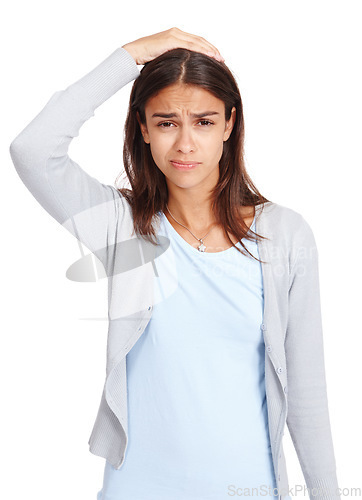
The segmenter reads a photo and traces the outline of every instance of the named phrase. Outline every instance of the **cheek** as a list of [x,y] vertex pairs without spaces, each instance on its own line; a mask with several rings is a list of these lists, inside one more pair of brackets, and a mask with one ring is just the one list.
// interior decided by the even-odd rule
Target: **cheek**
[[219,127],[218,127],[214,129],[208,134],[207,140],[211,143],[214,150],[222,148],[223,143],[224,129],[225,128]]
[[223,131],[218,131],[218,132],[209,137],[210,140],[208,144],[208,150],[210,154],[214,157],[220,158],[223,152],[223,147],[224,143],[223,138]]
[[169,150],[172,144],[172,140],[170,136],[167,137],[166,134],[153,134],[155,135],[150,135],[150,145],[152,153],[154,156],[161,157]]
[[170,143],[169,138],[164,137],[160,137],[150,136],[150,151],[153,159],[157,167],[165,174],[167,169],[167,164],[166,166],[167,159],[170,155],[170,151],[172,147]]

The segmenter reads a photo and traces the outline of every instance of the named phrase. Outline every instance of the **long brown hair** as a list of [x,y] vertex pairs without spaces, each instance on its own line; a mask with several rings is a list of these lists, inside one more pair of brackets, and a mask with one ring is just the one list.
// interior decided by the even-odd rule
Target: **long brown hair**
[[144,65],[132,86],[124,133],[123,161],[126,175],[132,188],[117,188],[130,204],[133,217],[134,231],[152,243],[156,235],[153,225],[154,219],[160,211],[165,212],[168,199],[168,188],[164,174],[157,166],[153,159],[149,144],[145,143],[137,118],[137,111],[142,124],[146,123],[145,108],[147,100],[166,87],[176,83],[182,83],[201,87],[225,103],[225,121],[230,119],[232,107],[236,107],[236,119],[229,139],[223,143],[223,152],[219,162],[219,180],[211,194],[212,209],[217,223],[222,226],[226,237],[237,250],[246,255],[243,251],[234,245],[227,232],[234,235],[248,254],[260,262],[247,249],[242,242],[242,238],[255,241],[266,238],[248,228],[240,212],[240,206],[255,206],[270,201],[259,192],[246,171],[244,156],[244,122],[242,102],[238,86],[229,68],[224,64],[202,53],[182,48],[178,48],[167,51]]

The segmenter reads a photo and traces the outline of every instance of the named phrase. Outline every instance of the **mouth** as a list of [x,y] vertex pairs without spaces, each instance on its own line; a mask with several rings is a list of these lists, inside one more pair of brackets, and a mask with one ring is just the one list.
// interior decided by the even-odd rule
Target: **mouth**
[[181,170],[190,170],[195,168],[201,163],[199,162],[191,162],[173,161],[171,160],[170,162],[174,168]]

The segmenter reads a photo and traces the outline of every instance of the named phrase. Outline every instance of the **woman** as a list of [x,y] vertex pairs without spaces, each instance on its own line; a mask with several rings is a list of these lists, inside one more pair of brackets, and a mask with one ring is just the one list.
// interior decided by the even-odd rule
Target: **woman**
[[[282,439],[287,422],[304,475],[310,498],[340,499],[328,409],[321,321],[317,251],[311,227],[299,213],[270,201],[260,194],[246,172],[243,158],[244,126],[242,104],[238,87],[218,50],[203,38],[174,28],[126,43],[77,82],[54,94],[44,108],[11,143],[10,154],[20,178],[43,207],[94,253],[102,264],[109,282],[109,320],[106,379],[98,414],[89,440],[90,452],[105,458],[104,483],[97,500],[219,499],[254,494],[285,499],[290,495]],[[131,189],[106,186],[87,174],[67,155],[69,144],[99,105],[134,79],[125,129],[123,164]]]

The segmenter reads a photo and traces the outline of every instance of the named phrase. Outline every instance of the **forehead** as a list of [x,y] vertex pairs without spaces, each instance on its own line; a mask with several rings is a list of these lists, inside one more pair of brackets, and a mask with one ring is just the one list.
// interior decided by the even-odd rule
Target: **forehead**
[[145,107],[146,112],[165,111],[171,112],[179,110],[194,112],[201,111],[208,109],[220,112],[224,109],[224,104],[222,100],[217,98],[210,92],[196,85],[178,84],[167,86],[148,100]]

